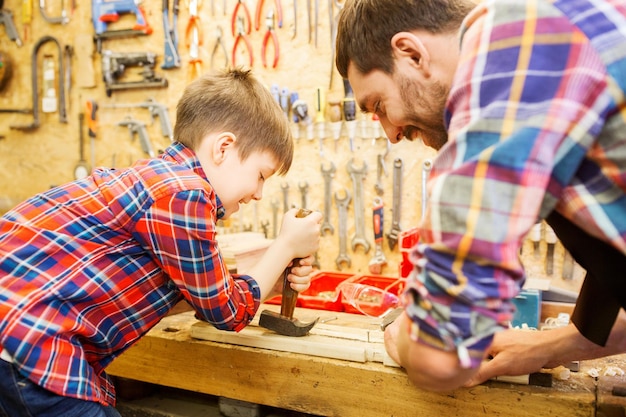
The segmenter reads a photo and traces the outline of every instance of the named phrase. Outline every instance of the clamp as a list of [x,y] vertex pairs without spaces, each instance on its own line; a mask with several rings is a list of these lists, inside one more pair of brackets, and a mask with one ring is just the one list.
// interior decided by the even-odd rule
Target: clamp
[[271,8],[266,17],[266,26],[267,30],[264,36],[262,44],[261,55],[263,66],[267,69],[266,54],[267,45],[272,41],[274,52],[274,58],[272,68],[276,68],[278,63],[279,57],[279,47],[278,38],[275,29],[275,23],[274,10]]
[[236,66],[237,49],[241,41],[245,44],[249,57],[249,66],[252,67],[253,65],[253,52],[251,44],[247,37],[245,30],[245,25],[244,18],[238,15],[237,20],[237,29],[236,36],[233,47],[232,52],[232,65]]
[[177,30],[178,24],[179,0],[173,0],[172,21],[170,26],[169,9],[169,0],[162,0],[162,10],[164,34],[164,61],[161,66],[162,69],[180,68],[181,62],[178,47],[178,32]]
[[[259,30],[260,27],[261,15],[263,11],[264,3],[265,0],[257,0],[255,12],[255,30]],[[274,0],[275,5],[274,6],[276,10],[276,15],[278,23],[278,28],[282,28],[283,24],[282,11],[282,7],[281,0]]]

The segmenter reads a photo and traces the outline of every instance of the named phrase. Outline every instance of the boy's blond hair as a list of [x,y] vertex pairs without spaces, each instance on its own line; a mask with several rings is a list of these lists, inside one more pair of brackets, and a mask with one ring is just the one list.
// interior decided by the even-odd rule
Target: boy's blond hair
[[228,131],[236,135],[239,158],[244,161],[254,152],[268,151],[277,158],[277,174],[284,175],[289,170],[293,158],[294,146],[287,118],[267,88],[249,70],[234,68],[202,75],[187,86],[177,105],[176,123],[174,130],[174,139],[196,151],[201,141],[207,134]]

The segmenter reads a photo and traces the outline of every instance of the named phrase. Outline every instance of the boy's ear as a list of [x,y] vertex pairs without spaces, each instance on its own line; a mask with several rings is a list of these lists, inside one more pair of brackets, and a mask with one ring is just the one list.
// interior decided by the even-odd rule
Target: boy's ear
[[213,147],[213,154],[212,152],[214,162],[217,164],[221,163],[226,157],[227,152],[233,149],[237,139],[234,133],[228,132],[220,133],[214,142]]
[[391,45],[394,57],[399,61],[405,59],[410,60],[409,64],[416,69],[423,72],[425,76],[430,76],[430,55],[426,47],[420,38],[420,37],[410,32],[398,32],[391,38]]

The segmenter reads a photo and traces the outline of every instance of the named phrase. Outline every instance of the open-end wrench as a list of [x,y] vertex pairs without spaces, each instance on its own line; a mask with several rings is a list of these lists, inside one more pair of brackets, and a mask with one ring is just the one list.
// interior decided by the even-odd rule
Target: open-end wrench
[[401,204],[402,180],[402,161],[399,157],[394,160],[393,173],[393,189],[392,212],[392,226],[387,235],[389,249],[393,250],[397,244],[400,230]]
[[308,182],[306,181],[298,183],[298,187],[301,194],[301,208],[307,208],[307,194],[309,186]]
[[278,224],[277,226],[278,218],[278,210],[279,204],[278,200],[274,199],[271,200],[272,216],[272,222],[273,220],[272,229],[272,234],[273,238],[277,238],[277,232]]
[[281,188],[283,195],[283,209],[286,213],[289,209],[288,196],[289,184],[285,182],[281,184]]
[[348,269],[351,265],[351,259],[347,253],[347,223],[348,209],[351,197],[349,192],[345,189],[343,189],[344,196],[341,198],[339,193],[335,191],[335,199],[338,209],[338,223],[339,245],[339,253],[335,261],[338,270],[341,270],[344,263],[348,265]]
[[375,242],[375,252],[369,263],[369,269],[372,274],[382,274],[382,268],[387,264],[387,260],[383,252],[382,246],[383,244],[383,200],[379,197],[375,197],[372,208],[373,220],[373,227]]
[[331,184],[336,168],[333,162],[331,160],[329,168],[325,168],[323,162],[321,165],[321,172],[324,179],[324,199],[323,220],[321,226],[321,234],[325,235],[327,231],[334,235],[334,227],[330,221],[331,203],[332,195]]
[[374,187],[377,195],[382,196],[384,193],[384,187],[382,181],[383,173],[386,177],[387,172],[384,160],[384,154],[378,154],[377,159],[377,175],[376,182]]
[[355,251],[358,246],[363,246],[365,253],[368,253],[371,246],[365,235],[365,222],[364,213],[365,209],[364,204],[364,181],[367,170],[367,164],[363,161],[363,166],[359,169],[354,166],[354,159],[351,159],[347,166],[348,173],[350,174],[353,184],[354,204],[355,233],[352,239],[351,244],[353,252]]
[[421,215],[422,219],[424,219],[426,211],[427,205],[428,196],[427,191],[427,182],[429,174],[432,168],[432,160],[428,159],[423,161],[422,168],[422,195],[421,210],[422,208]]

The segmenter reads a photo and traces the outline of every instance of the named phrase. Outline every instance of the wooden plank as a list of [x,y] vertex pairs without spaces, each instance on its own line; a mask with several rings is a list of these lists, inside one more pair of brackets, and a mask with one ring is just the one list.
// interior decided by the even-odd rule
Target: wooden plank
[[434,416],[465,417],[492,415],[520,417],[549,415],[575,417],[595,417],[595,390],[593,378],[574,374],[571,381],[556,381],[552,389],[492,382],[469,389],[461,389],[446,393],[433,393],[417,389],[411,385],[404,371],[375,362],[362,363],[198,340],[191,338],[190,330],[194,323],[193,314],[184,313],[165,318],[141,340],[113,362],[107,369],[109,374],[156,384],[329,417],[430,417]]

